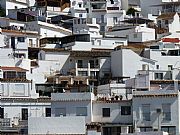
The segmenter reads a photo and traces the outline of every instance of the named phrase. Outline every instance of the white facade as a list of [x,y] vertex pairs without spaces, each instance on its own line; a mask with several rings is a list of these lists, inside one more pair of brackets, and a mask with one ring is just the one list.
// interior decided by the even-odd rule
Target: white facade
[[[105,124],[103,128],[110,127],[113,125],[116,127],[129,129],[127,128],[132,125],[132,120],[131,105],[131,101],[125,100],[118,100],[109,102],[105,100],[104,101],[99,99],[96,98],[98,97],[94,97],[94,94],[90,93],[63,93],[59,94],[56,93],[52,94],[52,116],[61,117],[68,117],[66,118],[73,116],[85,116],[86,120],[86,124],[95,123],[103,123]],[[124,113],[124,108],[128,108],[127,113]],[[108,124],[106,126],[106,123],[110,123]],[[122,134],[123,130],[121,130]],[[105,132],[105,131],[106,130],[102,131]],[[119,124],[116,123],[121,123]]]
[[112,76],[115,77],[127,77],[134,78],[138,71],[139,70],[141,70],[143,65],[147,65],[150,67],[148,68],[153,68],[155,64],[155,61],[151,60],[152,59],[147,59],[140,56],[136,53],[134,52],[130,49],[123,49],[116,51],[112,52],[111,57],[111,68]]
[[49,37],[61,37],[66,36],[71,34],[71,31],[66,29],[59,26],[55,26],[55,25],[43,22],[38,21],[34,21],[32,22],[28,22],[26,25],[26,29],[29,30],[34,31],[38,31],[38,33],[40,36],[40,38]]
[[180,31],[179,26],[180,28],[180,19],[178,13],[176,13],[173,18],[172,24],[171,22],[169,25],[169,32],[172,33],[177,33],[175,32]]
[[[44,101],[39,101],[39,103],[37,99],[24,99],[24,100],[21,98],[17,99],[13,98],[13,99],[2,98],[1,102],[1,108],[3,108],[4,115],[3,118],[8,119],[10,119],[10,127],[14,126],[18,126],[20,121],[24,120],[28,120],[28,117],[46,117],[46,108],[51,108],[51,102],[45,99]],[[23,110],[26,110],[26,113],[24,114]]]
[[85,119],[84,117],[75,117],[71,116],[73,117],[52,117],[46,118],[38,117],[40,118],[34,117],[30,117],[28,121],[28,134],[32,134],[30,135],[37,134],[79,134],[84,135],[86,134]]
[[29,98],[37,98],[38,96],[38,95],[35,91],[35,87],[32,87],[32,86],[31,82],[7,82],[9,83],[5,82],[0,82],[0,89],[1,97],[4,98],[22,98],[20,97]]
[[113,35],[119,37],[127,37],[128,41],[131,42],[143,42],[155,40],[155,29],[149,28],[145,25],[144,24],[137,26],[124,26],[124,30],[125,29],[124,31],[122,27],[122,30],[118,30],[110,31],[105,34],[109,35]]
[[159,14],[162,9],[162,7],[158,6],[157,7],[152,5],[157,5],[162,4],[162,0],[150,0],[152,1],[146,0],[140,0],[140,5],[142,13],[140,13],[144,16],[142,17],[148,17],[148,14],[159,15]]
[[[136,92],[134,93],[133,98],[133,119],[136,124],[136,129],[139,128],[141,132],[145,131],[149,130],[147,131],[159,130],[166,131],[174,135],[178,135],[179,133],[179,92],[177,91],[172,91],[164,90],[166,91],[161,90],[157,91],[156,89],[156,91]],[[149,127],[149,129],[145,129],[148,127]]]
[[86,8],[87,4],[86,6],[87,2],[87,0],[83,1],[85,0],[71,0],[71,5],[70,12],[71,10],[71,15],[78,18],[87,18],[87,13]]
[[5,9],[6,11],[6,15],[8,15],[8,9],[12,9],[27,8],[28,6],[28,4],[26,0],[17,0],[13,1],[7,0],[1,0],[1,4],[0,2],[1,7]]

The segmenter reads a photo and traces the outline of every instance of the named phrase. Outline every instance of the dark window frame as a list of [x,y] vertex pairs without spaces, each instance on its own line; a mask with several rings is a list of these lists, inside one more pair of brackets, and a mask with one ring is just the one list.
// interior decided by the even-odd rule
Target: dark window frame
[[102,108],[102,116],[105,117],[110,117],[110,108]]
[[121,106],[121,115],[131,115],[131,106]]

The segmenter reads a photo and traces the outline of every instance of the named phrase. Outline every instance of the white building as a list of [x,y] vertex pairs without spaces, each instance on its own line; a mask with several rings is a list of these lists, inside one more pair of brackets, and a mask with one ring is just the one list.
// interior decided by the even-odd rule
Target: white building
[[113,29],[105,34],[109,35],[113,35],[119,37],[127,37],[128,41],[131,42],[144,42],[151,41],[155,40],[155,29],[151,28],[149,28],[144,24],[137,26],[125,26],[127,25],[120,27],[122,26],[117,27],[119,26],[113,28]]
[[180,131],[179,130],[179,93],[178,91],[166,90],[156,90],[154,91],[148,91],[134,92],[133,99],[133,118],[135,125],[136,125],[135,130],[140,129],[141,132],[154,131],[164,131],[169,133],[170,134],[174,135],[178,135]]
[[8,0],[1,0],[0,6],[4,9],[6,10],[6,15],[8,15],[8,9],[12,9],[27,8],[28,6],[28,0],[12,0],[14,1]]
[[[127,100],[123,100],[117,99],[118,100],[108,99],[104,99],[95,97],[94,94],[90,93],[63,93],[59,94],[55,93],[57,94],[52,94],[52,116],[58,117],[62,115],[62,116],[67,117],[74,116],[78,117],[81,116],[85,116],[85,119],[87,127],[87,131],[92,129],[91,125],[94,125],[93,131],[94,130],[97,132],[102,132],[103,135],[126,133],[132,132],[132,120],[131,105],[131,101]],[[102,130],[98,130],[99,125]],[[120,130],[117,129],[122,129]]]
[[53,24],[48,23],[39,21],[31,21],[33,22],[28,22],[26,25],[26,30],[34,31],[38,31],[38,33],[40,36],[40,38],[49,37],[61,37],[66,36],[71,34],[71,31],[62,27],[58,26],[56,26]]
[[87,4],[88,0],[83,1],[85,0],[71,0],[71,6],[70,11],[72,16],[80,18],[87,18],[87,12],[86,7],[87,9]]
[[176,12],[171,12],[173,13],[164,13],[157,17],[157,24],[160,28],[164,28],[168,30],[168,32],[173,33],[177,33],[179,30],[180,32],[179,28],[180,24],[180,20],[179,16],[180,14]]
[[156,61],[152,59],[148,59],[140,56],[132,50],[130,49],[121,49],[116,51],[115,51],[111,53],[111,68],[112,76],[115,77],[119,77],[123,79],[124,78],[134,78],[138,71],[142,69],[143,65],[146,65],[150,67],[148,68],[154,67]]
[[[33,75],[32,79],[36,82],[43,83],[45,82],[47,77],[57,74],[61,74],[61,76],[65,76],[68,77],[71,81],[68,83],[72,84],[77,81],[72,78],[74,77],[79,77],[78,81],[81,81],[80,80],[84,82],[83,84],[89,84],[94,78],[97,82],[98,77],[102,78],[110,74],[110,52],[105,50],[103,51],[93,50],[95,51],[67,51],[60,49],[55,49],[57,50],[51,49],[43,49],[39,52],[38,57],[38,62],[37,60],[38,66],[34,68],[33,67],[32,73],[33,71]],[[55,82],[61,83],[61,79],[59,78],[60,80]],[[58,75],[57,78],[58,80]],[[75,81],[71,80],[72,79]]]
[[45,118],[41,117],[30,117],[28,121],[28,134],[32,134],[30,135],[37,134],[68,134],[66,135],[75,134],[79,134],[84,135],[86,134],[85,119],[82,115],[82,117],[75,117],[71,116],[73,117],[49,117]]

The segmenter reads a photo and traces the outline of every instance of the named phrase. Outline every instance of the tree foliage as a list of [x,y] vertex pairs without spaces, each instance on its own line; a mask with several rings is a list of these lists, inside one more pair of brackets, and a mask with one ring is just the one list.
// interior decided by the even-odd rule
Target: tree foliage
[[135,12],[137,12],[139,11],[133,8],[129,8],[126,13],[128,15],[130,15],[135,16]]
[[6,16],[6,15],[5,8],[4,10],[1,6],[0,8],[0,17],[2,17]]

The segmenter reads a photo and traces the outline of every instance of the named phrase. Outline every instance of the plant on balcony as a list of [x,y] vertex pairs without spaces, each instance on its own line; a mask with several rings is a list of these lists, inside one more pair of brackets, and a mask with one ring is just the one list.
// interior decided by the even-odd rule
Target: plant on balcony
[[135,12],[137,12],[139,11],[133,8],[129,8],[126,13],[128,15],[130,15],[135,16]]
[[0,17],[2,17],[6,16],[5,9],[3,9],[0,5]]

